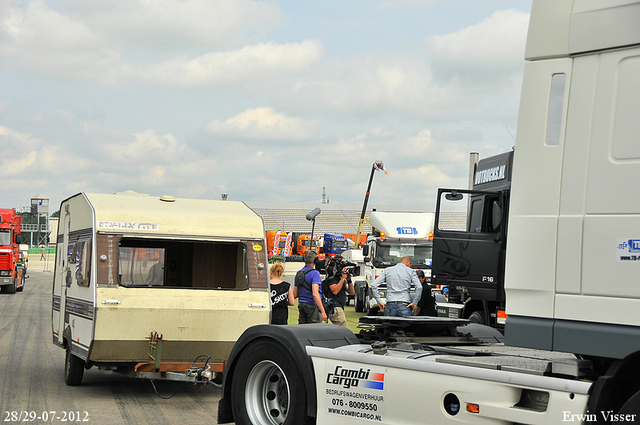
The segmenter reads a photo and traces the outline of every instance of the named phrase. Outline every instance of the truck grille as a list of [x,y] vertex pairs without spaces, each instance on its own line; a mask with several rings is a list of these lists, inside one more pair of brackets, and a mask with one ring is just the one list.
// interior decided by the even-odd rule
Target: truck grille
[[3,253],[1,254],[0,255],[0,270],[9,270],[11,269],[10,256],[9,254]]

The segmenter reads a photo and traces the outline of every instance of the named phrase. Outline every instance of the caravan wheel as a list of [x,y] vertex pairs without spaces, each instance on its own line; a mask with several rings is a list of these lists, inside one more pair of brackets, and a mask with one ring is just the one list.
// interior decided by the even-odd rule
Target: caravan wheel
[[71,353],[70,347],[67,347],[66,351],[65,366],[65,381],[67,385],[71,386],[75,386],[80,385],[83,377],[85,362],[83,360]]

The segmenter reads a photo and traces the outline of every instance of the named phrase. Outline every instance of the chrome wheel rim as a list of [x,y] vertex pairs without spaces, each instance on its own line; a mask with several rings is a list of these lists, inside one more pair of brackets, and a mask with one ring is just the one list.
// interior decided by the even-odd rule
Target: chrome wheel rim
[[282,370],[275,362],[268,360],[264,360],[254,366],[247,379],[246,385],[245,402],[247,413],[252,423],[257,424],[265,424],[280,425],[284,423],[289,407],[290,393],[289,384]]

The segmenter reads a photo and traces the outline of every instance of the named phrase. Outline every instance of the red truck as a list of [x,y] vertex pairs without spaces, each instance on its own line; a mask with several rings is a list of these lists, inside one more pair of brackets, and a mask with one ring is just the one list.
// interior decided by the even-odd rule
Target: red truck
[[20,257],[20,251],[19,247],[21,230],[21,217],[17,214],[15,209],[0,209],[0,286],[4,292],[11,294],[24,289],[26,269],[23,262]]

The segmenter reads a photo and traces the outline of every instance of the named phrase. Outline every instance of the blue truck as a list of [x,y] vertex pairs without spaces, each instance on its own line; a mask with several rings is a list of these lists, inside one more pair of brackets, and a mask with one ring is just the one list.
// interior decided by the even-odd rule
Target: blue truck
[[349,248],[348,240],[345,236],[341,234],[331,233],[324,233],[324,240],[322,248],[322,251],[326,256],[331,257],[341,254]]

